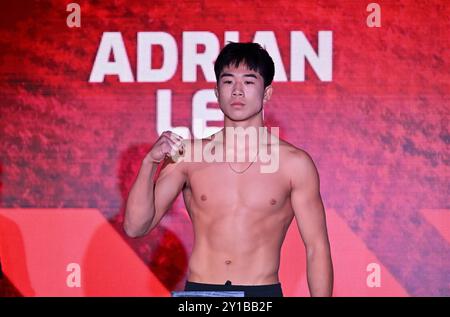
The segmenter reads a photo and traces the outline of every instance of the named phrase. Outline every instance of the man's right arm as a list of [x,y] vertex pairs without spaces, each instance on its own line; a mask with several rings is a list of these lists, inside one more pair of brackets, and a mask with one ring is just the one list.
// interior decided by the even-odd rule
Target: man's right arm
[[[171,205],[182,189],[186,180],[184,168],[182,162],[172,162],[170,158],[167,158],[167,154],[178,150],[180,147],[175,134],[166,131],[155,144],[150,152],[145,158],[142,163],[137,177],[130,191],[127,201],[125,216],[123,227],[127,235],[131,237],[139,237],[145,235],[157,225],[163,216],[169,209]],[[164,158],[164,166],[160,172],[155,184],[154,178],[158,168],[158,161],[162,160],[161,157]]]

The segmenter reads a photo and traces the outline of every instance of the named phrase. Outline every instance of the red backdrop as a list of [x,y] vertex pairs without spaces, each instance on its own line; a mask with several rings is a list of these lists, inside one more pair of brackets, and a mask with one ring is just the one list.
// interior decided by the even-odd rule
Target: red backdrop
[[[81,27],[67,27],[67,1],[17,1],[2,8],[0,23],[0,258],[3,273],[0,279],[0,293],[4,295],[71,296],[113,295],[168,296],[170,291],[182,289],[193,236],[189,219],[180,196],[159,227],[148,236],[135,240],[126,238],[120,228],[126,197],[143,157],[158,136],[158,120],[191,130],[197,114],[194,97],[199,91],[213,89],[214,83],[200,66],[183,73],[183,65],[192,64],[188,51],[192,41],[182,39],[191,32],[203,32],[223,47],[226,32],[237,31],[241,41],[253,41],[256,34],[273,34],[287,80],[274,82],[274,95],[264,111],[267,125],[279,127],[282,138],[307,151],[315,161],[321,177],[321,190],[326,210],[335,270],[335,296],[450,296],[449,149],[449,7],[446,1],[377,1],[381,9],[381,27],[368,27],[367,22],[369,1],[158,1],[144,2],[119,0],[114,1],[80,1]],[[163,32],[174,39],[177,51],[173,76],[160,82],[144,82],[137,76],[140,61],[138,55],[137,32]],[[285,296],[307,296],[304,250],[294,222],[283,246],[280,276]],[[126,82],[117,75],[107,75],[99,82],[91,81],[95,60],[105,32],[115,32],[122,38],[132,80]],[[328,64],[323,67],[333,76],[325,80],[309,60],[299,69],[300,51],[293,48],[292,36],[301,30],[314,52],[320,52],[319,31],[327,31],[331,36]],[[153,46],[152,68],[162,67],[174,50],[166,52],[159,46]],[[198,45],[193,52],[200,55],[215,51],[214,45]],[[162,90],[170,90],[170,99],[158,102],[157,93]],[[306,72],[304,81],[294,78],[302,69]],[[108,59],[114,64],[120,59],[116,52]],[[205,34],[194,33],[193,39],[201,42]],[[207,111],[214,111],[216,104],[209,102]],[[185,79],[194,75],[198,74],[192,83]],[[221,126],[217,120],[208,126]]]

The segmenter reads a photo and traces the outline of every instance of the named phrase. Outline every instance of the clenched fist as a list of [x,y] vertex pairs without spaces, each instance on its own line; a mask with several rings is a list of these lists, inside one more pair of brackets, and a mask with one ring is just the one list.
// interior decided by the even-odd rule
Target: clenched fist
[[183,138],[180,136],[170,131],[164,131],[155,143],[143,161],[158,163],[170,156],[174,162],[183,154],[184,150]]

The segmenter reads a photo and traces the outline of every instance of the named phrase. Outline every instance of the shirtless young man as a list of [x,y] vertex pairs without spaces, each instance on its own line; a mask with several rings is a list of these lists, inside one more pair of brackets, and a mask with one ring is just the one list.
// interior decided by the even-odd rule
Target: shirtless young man
[[[177,196],[182,191],[186,207],[193,224],[195,241],[189,263],[188,276],[185,290],[220,291],[244,291],[247,296],[283,296],[278,274],[281,248],[289,225],[295,216],[307,255],[307,280],[311,296],[332,296],[333,270],[324,209],[320,194],[318,173],[312,160],[307,153],[280,139],[273,144],[273,134],[258,134],[257,145],[233,143],[226,132],[227,128],[259,129],[264,127],[262,111],[264,104],[271,98],[274,67],[272,59],[260,45],[252,43],[229,43],[220,53],[214,66],[217,79],[216,93],[220,107],[225,116],[223,129],[206,139],[188,141],[169,131],[163,133],[143,160],[138,176],[129,194],[124,223],[124,231],[131,237],[143,236],[156,227]],[[214,142],[215,150],[223,150],[223,153],[245,151],[248,162],[223,160],[215,162],[178,160],[174,157],[184,153],[190,153],[198,140],[203,146]],[[259,145],[266,145],[278,151],[279,165],[275,171],[262,173],[260,168],[263,163],[258,160]],[[153,180],[160,162],[163,166],[155,184]]]

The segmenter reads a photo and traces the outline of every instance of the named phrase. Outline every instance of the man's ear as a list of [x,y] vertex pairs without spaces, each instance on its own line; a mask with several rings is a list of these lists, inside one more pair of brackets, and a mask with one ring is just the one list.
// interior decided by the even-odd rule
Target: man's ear
[[266,87],[264,92],[263,103],[265,103],[270,100],[270,99],[272,95],[273,89],[272,85],[270,85]]
[[219,97],[218,89],[217,84],[214,89],[214,92],[217,99],[218,101]]

